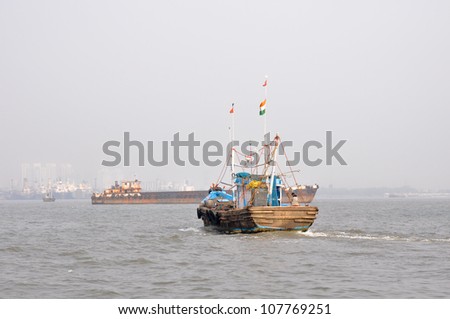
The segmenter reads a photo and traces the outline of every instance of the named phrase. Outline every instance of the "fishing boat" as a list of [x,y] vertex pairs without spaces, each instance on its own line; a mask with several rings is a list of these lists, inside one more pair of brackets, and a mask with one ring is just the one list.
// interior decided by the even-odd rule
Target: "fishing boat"
[[319,185],[299,185],[288,187],[282,173],[275,173],[276,161],[276,153],[280,139],[277,134],[274,141],[274,148],[268,161],[264,164],[265,168],[262,174],[254,174],[244,171],[232,174],[233,178],[233,183],[231,190],[225,191],[219,184],[215,184],[210,188],[208,196],[204,198],[197,209],[197,217],[202,220],[205,226],[214,228],[225,233],[249,233],[269,231],[307,231],[316,219],[318,212],[318,207],[310,206]]
[[[227,160],[226,167],[231,159],[231,183],[226,183],[220,177],[218,182],[212,185],[207,196],[202,201],[197,209],[197,217],[203,221],[205,227],[211,227],[226,233],[251,233],[269,231],[307,231],[315,221],[318,213],[318,208],[310,205],[318,189],[318,185],[299,185],[294,177],[294,186],[289,186],[286,175],[279,171],[279,166],[277,162],[277,152],[281,144],[280,136],[276,134],[274,140],[263,144],[264,157],[261,165],[257,162],[250,168],[250,172],[244,170],[246,166],[242,166],[243,171],[235,173],[235,155],[237,151],[232,147]],[[266,134],[267,76],[264,83],[265,91],[265,99],[261,102],[259,115],[264,116],[264,137]],[[231,142],[234,142],[234,122],[235,104],[233,103],[230,112],[232,116],[231,137]],[[258,167],[263,167],[262,173],[258,175]],[[290,174],[294,173],[290,166]],[[230,187],[226,191],[224,187]]]

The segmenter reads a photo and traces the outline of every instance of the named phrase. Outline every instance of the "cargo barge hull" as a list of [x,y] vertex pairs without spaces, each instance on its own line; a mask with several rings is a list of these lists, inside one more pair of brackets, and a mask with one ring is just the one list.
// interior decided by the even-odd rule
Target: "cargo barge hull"
[[91,199],[93,205],[110,204],[110,205],[119,204],[192,204],[197,203],[203,199],[209,192],[205,190],[203,191],[179,191],[157,192],[149,192],[109,194],[94,194]]

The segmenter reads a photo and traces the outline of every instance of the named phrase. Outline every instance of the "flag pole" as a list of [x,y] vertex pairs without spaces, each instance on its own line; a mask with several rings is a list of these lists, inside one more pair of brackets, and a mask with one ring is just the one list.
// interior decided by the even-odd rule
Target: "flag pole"
[[264,84],[263,83],[264,88],[265,100],[264,98],[265,103],[265,107],[263,116],[264,118],[264,133],[263,137],[264,143],[264,161],[265,163],[264,168],[264,172],[268,171],[267,170],[268,161],[269,157],[270,150],[269,145],[270,145],[270,141],[266,141],[267,127],[267,91],[268,81],[268,77],[266,74]]
[[234,203],[236,203],[235,196],[234,180],[235,174],[235,167],[234,154],[233,143],[235,138],[234,131],[235,122],[234,121],[234,107],[235,103],[232,103],[232,106],[230,112],[232,116],[231,135],[231,143],[230,147],[231,155],[231,183],[230,183],[232,186],[232,196]]
[[235,170],[234,161],[234,157],[233,144],[235,137],[235,128],[234,109],[234,103],[232,103],[233,112],[232,115],[232,129],[231,152],[231,159],[232,163],[231,168],[233,178],[234,176]]
[[[267,106],[265,111],[264,118],[264,139],[267,132]],[[264,87],[265,91],[265,95],[266,105],[267,103],[267,83],[268,77],[266,74],[265,79],[265,83],[264,81],[265,85]]]

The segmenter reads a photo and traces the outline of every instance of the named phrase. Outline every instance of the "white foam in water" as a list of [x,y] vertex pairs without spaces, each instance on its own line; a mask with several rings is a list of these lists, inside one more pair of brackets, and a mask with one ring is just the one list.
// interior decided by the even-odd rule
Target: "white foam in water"
[[432,239],[428,240],[428,239],[425,241],[440,242],[450,242],[450,238],[445,238],[441,239]]
[[353,233],[341,232],[329,232],[331,233],[307,231],[309,232],[300,232],[301,235],[308,237],[319,237],[336,238],[351,239],[374,240],[399,241],[408,241],[431,242],[450,242],[450,239],[447,238],[441,239],[413,237],[405,237],[384,235],[358,234]]
[[201,231],[197,228],[190,227],[188,228],[182,228],[178,230],[184,232],[189,232],[189,231],[193,232],[197,232]]
[[305,232],[298,232],[301,234],[308,237],[331,237],[327,234],[322,232],[316,232],[309,231]]

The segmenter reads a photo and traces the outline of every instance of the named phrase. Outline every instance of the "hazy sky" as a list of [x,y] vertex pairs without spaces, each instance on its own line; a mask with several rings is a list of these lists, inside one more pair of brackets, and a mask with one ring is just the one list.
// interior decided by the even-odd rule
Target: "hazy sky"
[[[0,159],[0,186],[8,187],[11,178],[20,179],[20,163],[25,162],[72,163],[78,177],[92,180],[101,168],[103,142],[112,139],[122,141],[124,131],[130,131],[131,137],[144,141],[155,140],[155,147],[178,131],[183,137],[192,132],[202,141],[212,139],[227,142],[230,117],[228,112],[231,101],[236,103],[236,137],[243,140],[261,137],[263,129],[257,108],[264,95],[261,85],[265,75],[269,75],[268,126],[273,132],[279,132],[284,140],[292,140],[299,151],[304,142],[313,139],[324,143],[326,130],[331,130],[335,139],[348,139],[340,152],[349,165],[302,167],[302,181],[338,187],[412,186],[419,188],[450,188],[450,127],[450,2],[446,1],[163,1],[78,1],[0,1],[0,136],[2,155]],[[189,180],[199,187],[206,186],[218,176],[221,167],[171,167],[152,167],[123,169],[123,174],[142,179]]]

